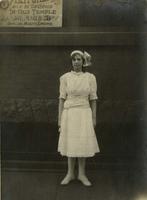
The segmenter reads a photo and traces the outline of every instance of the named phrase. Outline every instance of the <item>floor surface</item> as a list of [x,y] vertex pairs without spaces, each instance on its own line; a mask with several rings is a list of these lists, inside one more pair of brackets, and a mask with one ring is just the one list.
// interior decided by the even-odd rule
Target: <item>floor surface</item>
[[64,171],[8,171],[2,171],[2,189],[2,200],[147,200],[147,172],[144,170],[104,170],[98,170],[88,171],[87,174],[89,178],[93,184],[91,187],[86,187],[82,185],[82,183],[77,180],[72,181],[69,185],[65,186],[61,186],[60,183],[65,174]]

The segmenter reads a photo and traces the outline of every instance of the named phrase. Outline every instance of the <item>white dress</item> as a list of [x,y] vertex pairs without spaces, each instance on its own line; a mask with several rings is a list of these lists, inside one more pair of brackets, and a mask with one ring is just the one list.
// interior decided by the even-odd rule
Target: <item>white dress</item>
[[65,99],[63,112],[61,116],[61,129],[59,137],[58,146],[58,150],[63,156],[74,157],[92,157],[95,153],[100,151],[99,148],[94,129],[92,119],[92,111],[90,107],[89,100],[97,99],[97,93],[96,95],[97,87],[96,79],[93,74],[86,72],[78,72],[72,71],[62,75],[60,78],[60,94],[59,98]]

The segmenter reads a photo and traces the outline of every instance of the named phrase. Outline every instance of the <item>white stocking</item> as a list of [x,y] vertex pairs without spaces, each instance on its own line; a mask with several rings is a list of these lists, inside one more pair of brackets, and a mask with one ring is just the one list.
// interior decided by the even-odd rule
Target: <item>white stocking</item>
[[69,182],[75,178],[74,172],[75,166],[75,158],[71,157],[68,157],[68,171],[65,177],[62,181],[61,184],[64,185],[68,184]]
[[91,186],[91,183],[88,179],[85,173],[85,169],[86,159],[84,158],[78,158],[79,166],[79,170],[78,179],[86,186]]

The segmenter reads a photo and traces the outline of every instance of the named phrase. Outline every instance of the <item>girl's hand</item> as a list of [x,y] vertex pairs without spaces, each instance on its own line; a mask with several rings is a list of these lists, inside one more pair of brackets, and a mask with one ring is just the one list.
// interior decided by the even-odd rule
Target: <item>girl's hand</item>
[[61,123],[59,119],[58,121],[58,130],[59,134],[61,130]]
[[59,134],[61,131],[61,127],[59,125],[58,130]]
[[93,118],[93,125],[95,129],[96,126],[96,118]]

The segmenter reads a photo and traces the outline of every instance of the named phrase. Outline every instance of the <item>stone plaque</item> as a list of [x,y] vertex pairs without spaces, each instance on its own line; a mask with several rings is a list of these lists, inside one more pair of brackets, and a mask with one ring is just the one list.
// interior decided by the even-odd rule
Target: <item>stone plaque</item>
[[3,27],[61,27],[62,25],[62,0],[0,0],[0,26]]

